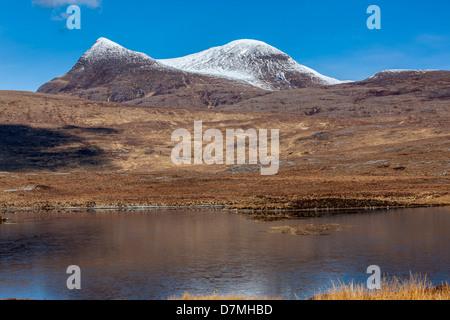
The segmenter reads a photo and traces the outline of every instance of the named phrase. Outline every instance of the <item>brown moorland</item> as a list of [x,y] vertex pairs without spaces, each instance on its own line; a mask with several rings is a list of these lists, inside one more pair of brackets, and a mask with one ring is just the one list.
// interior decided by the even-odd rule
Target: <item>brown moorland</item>
[[[264,112],[233,110],[155,107],[94,101],[64,96],[25,92],[0,91],[0,205],[5,208],[40,208],[74,206],[80,207],[148,205],[177,206],[226,205],[232,208],[270,209],[348,208],[359,207],[417,205],[450,205],[448,172],[450,147],[448,114],[449,100],[445,97],[424,97],[422,101],[408,95],[394,95],[386,108],[375,93],[375,98],[367,97],[351,107],[357,109],[352,117],[351,109],[341,108],[345,116],[339,116],[339,110],[322,108],[320,112],[285,114],[270,108]],[[250,165],[176,166],[171,162],[170,152],[176,143],[170,140],[174,129],[185,128],[192,132],[194,120],[202,120],[204,128],[231,129],[280,129],[280,169],[278,175],[261,177],[259,167]],[[367,86],[353,86],[354,96],[361,96],[369,90]],[[294,100],[298,92],[317,92],[320,88],[294,90],[291,94]],[[325,101],[327,94],[321,94],[316,100]],[[360,112],[361,108],[371,109],[368,115]],[[306,103],[297,105],[298,110],[306,108]]]

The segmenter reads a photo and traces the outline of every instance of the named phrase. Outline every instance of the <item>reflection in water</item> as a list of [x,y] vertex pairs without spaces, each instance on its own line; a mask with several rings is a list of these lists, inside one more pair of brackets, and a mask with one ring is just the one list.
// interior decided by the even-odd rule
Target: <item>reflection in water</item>
[[[243,215],[225,212],[160,211],[156,212],[108,213],[83,213],[36,215],[8,215],[17,223],[0,225],[0,298],[91,299],[163,299],[186,292],[208,295],[216,290],[221,294],[240,294],[248,296],[272,295],[290,299],[311,297],[315,291],[327,289],[334,281],[355,279],[362,283],[367,279],[366,268],[373,264],[379,265],[384,273],[407,276],[410,271],[425,273],[436,283],[449,280],[449,234],[450,208],[427,208],[423,209],[405,209],[277,222],[255,222]],[[334,223],[351,226],[324,236],[294,236],[282,234],[267,233],[270,227],[300,223]],[[66,288],[66,268],[70,265],[79,265],[82,271],[82,289],[71,291]]]

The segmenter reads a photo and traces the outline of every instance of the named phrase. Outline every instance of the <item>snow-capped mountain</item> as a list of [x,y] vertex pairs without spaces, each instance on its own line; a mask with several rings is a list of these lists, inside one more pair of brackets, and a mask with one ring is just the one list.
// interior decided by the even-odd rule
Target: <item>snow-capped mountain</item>
[[[412,94],[422,92],[432,84],[434,89],[427,90],[426,97],[446,99],[450,96],[448,85],[450,78],[450,71],[416,70],[387,70],[380,72],[365,80],[341,85],[336,87],[331,85],[347,82],[327,77],[309,68],[299,64],[283,52],[263,42],[252,40],[237,40],[220,47],[216,47],[180,58],[160,60],[156,60],[145,54],[127,49],[105,38],[99,38],[89,50],[84,53],[69,72],[42,85],[37,92],[65,95],[100,101],[123,102],[136,105],[181,108],[210,108],[235,109],[244,111],[293,112],[300,112],[306,115],[313,115],[321,111],[318,106],[338,94],[353,94],[351,90],[365,86],[376,89],[367,90],[366,94],[383,96],[390,95]],[[326,97],[321,100],[318,96]]]
[[342,81],[322,75],[314,70],[302,65],[298,63],[288,55],[274,47],[260,41],[252,40],[238,40],[219,47],[214,47],[204,51],[179,58],[158,60],[162,64],[188,72],[220,77],[242,82],[248,84],[267,90],[293,89],[294,88],[307,87],[319,85],[330,85],[342,83]]
[[108,61],[114,59],[124,59],[130,62],[155,62],[155,60],[143,53],[132,51],[127,49],[112,41],[105,38],[99,38],[93,46],[80,58],[80,62],[89,63],[95,63],[99,61]]
[[132,51],[125,48],[116,43],[101,37],[78,61],[70,71],[64,75],[42,85],[37,91],[43,93],[66,94],[94,100],[120,102],[127,102],[139,104],[164,105],[191,107],[209,107],[221,104],[233,103],[250,96],[261,94],[260,89],[231,80],[192,73],[163,64],[143,53]]
[[323,75],[298,63],[285,53],[263,42],[254,40],[237,40],[220,47],[216,47],[181,58],[156,60],[145,54],[127,49],[116,43],[104,38],[99,38],[95,43],[78,61],[68,73],[42,85],[37,91],[43,93],[66,94],[88,99],[149,105],[166,105],[190,107],[211,107],[235,103],[273,91],[278,91],[338,84],[343,82]]
[[131,70],[137,71],[138,68],[140,72],[146,70],[150,70],[151,71],[157,69],[163,71],[173,69],[160,63],[159,63],[154,59],[143,53],[130,50],[116,43],[105,38],[99,38],[91,48],[86,53],[85,52],[71,71],[73,73],[79,72],[84,73],[88,73],[93,75],[98,74],[117,74]]
[[37,91],[44,93],[67,94],[95,100],[149,104],[172,104],[175,99],[176,104],[183,100],[190,106],[213,106],[238,102],[247,97],[261,95],[263,90],[284,90],[342,83],[341,81],[324,76],[313,70],[299,64],[285,53],[263,42],[254,40],[238,40],[225,45],[177,59],[156,60],[145,54],[127,49],[105,38],[99,38],[89,50],[85,52],[69,72],[41,86]]

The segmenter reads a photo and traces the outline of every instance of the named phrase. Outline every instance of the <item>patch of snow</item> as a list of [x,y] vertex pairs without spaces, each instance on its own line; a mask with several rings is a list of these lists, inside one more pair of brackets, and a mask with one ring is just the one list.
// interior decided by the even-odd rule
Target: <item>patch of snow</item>
[[288,55],[274,47],[260,41],[244,39],[231,42],[223,46],[214,47],[204,51],[179,58],[156,60],[162,64],[188,72],[196,73],[225,78],[242,82],[264,89],[269,90],[273,90],[273,83],[267,80],[268,77],[282,81],[286,81],[285,72],[297,72],[309,76],[318,83],[328,85],[339,84],[345,82],[325,76],[312,69],[298,63]]
[[5,192],[10,192],[27,191],[32,191],[37,187],[35,186],[27,186],[25,187],[21,187],[17,189],[3,190]]
[[134,63],[141,64],[140,69],[155,68],[165,70],[176,70],[180,72],[193,73],[229,79],[247,84],[267,90],[276,90],[278,83],[284,86],[292,86],[288,74],[293,77],[297,74],[318,84],[329,85],[344,83],[353,81],[342,81],[325,76],[312,69],[298,63],[289,56],[276,48],[260,41],[247,39],[234,41],[222,46],[216,47],[180,58],[156,60],[143,53],[130,50],[112,41],[102,37],[80,58],[80,64],[77,65],[76,72],[83,72],[86,65],[118,60],[125,63]]
[[88,61],[105,60],[113,58],[139,58],[145,60],[153,61],[155,60],[143,53],[132,51],[127,49],[112,41],[105,38],[99,38],[96,42],[82,57],[82,59]]
[[108,39],[101,37],[96,42],[80,59],[81,65],[77,69],[78,73],[84,71],[84,67],[85,63],[90,64],[94,64],[99,62],[119,60],[128,63],[134,63],[143,64],[139,67],[143,69],[149,68],[155,69],[174,69],[159,63],[154,59],[144,53],[134,51],[127,49],[120,45]]
[[391,74],[405,73],[409,72],[422,73],[437,71],[439,71],[436,69],[388,69],[376,73],[367,79],[376,79],[384,75]]

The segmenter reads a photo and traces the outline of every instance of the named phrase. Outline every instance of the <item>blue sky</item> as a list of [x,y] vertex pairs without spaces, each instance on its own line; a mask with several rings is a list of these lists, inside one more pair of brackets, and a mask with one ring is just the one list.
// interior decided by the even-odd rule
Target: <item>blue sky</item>
[[[373,0],[293,1],[199,0],[165,1],[61,0],[2,0],[0,6],[0,90],[20,90],[35,91],[42,84],[68,71],[85,51],[89,49],[98,37],[105,37],[133,50],[144,52],[154,58],[173,58],[196,52],[243,38],[260,40],[272,45],[292,56],[297,61],[326,75],[344,80],[361,80],[380,70],[398,68],[450,70],[450,0],[421,1],[415,0]],[[62,16],[69,4],[80,4],[82,15],[82,30],[68,30]],[[378,5],[382,12],[382,30],[370,30],[366,27],[367,7],[373,4]]]

